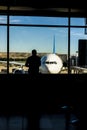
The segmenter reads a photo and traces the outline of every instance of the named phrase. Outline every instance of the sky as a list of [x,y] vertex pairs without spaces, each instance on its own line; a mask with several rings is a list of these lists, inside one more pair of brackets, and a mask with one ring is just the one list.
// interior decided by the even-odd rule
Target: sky
[[[9,48],[10,52],[25,52],[30,53],[32,49],[37,49],[37,52],[46,52],[51,53],[53,50],[53,39],[55,35],[55,41],[56,53],[63,54],[67,54],[68,52],[68,28],[64,27],[58,27],[60,28],[52,27],[41,27],[25,26],[27,27],[21,26],[10,26],[9,29]],[[10,24],[24,24],[41,25],[61,25],[65,26],[68,25],[68,18],[66,17],[63,18],[49,17],[23,16],[10,16]],[[70,31],[70,36],[71,49],[70,47],[71,54],[75,55],[78,50],[78,40],[81,39],[87,39],[87,35],[83,32],[85,32],[85,29],[83,28],[71,28]],[[2,24],[6,24],[7,22],[7,17],[5,16],[0,16],[0,52],[6,52],[7,50],[7,26],[3,26]],[[71,25],[76,25],[76,26],[80,25],[81,26],[85,25],[85,19],[83,18],[71,18]]]

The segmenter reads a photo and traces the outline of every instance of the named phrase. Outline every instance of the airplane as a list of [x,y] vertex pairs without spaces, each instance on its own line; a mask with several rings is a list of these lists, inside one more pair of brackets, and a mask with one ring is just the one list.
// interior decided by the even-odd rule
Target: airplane
[[[63,62],[61,58],[55,53],[55,37],[54,35],[53,49],[53,53],[49,53],[41,57],[41,66],[39,68],[39,72],[42,74],[56,74],[60,73],[63,67]],[[23,66],[25,66],[25,63],[22,63],[13,61],[9,61],[9,64],[12,64],[21,66],[21,67],[14,70],[13,74],[19,73],[22,74],[20,73],[24,74],[25,73],[23,69]],[[0,62],[5,63],[7,62],[5,61],[0,61]]]
[[63,62],[61,58],[55,53],[55,37],[54,35],[53,49],[53,53],[45,54],[47,55],[42,56],[41,60],[40,73],[45,74],[57,74],[61,72],[59,71],[61,71],[63,66]]
[[[12,72],[14,74],[25,74],[26,73],[23,68],[24,65],[25,67],[25,64],[23,63],[18,62],[14,61],[9,61],[9,66],[10,64],[13,65],[19,66],[19,68],[14,68]],[[1,59],[0,63],[4,63],[7,64],[7,61],[2,61]]]
[[[9,61],[9,64],[18,65],[22,67],[24,66],[24,63],[22,63],[14,61]],[[7,61],[0,60],[0,63],[7,63]]]

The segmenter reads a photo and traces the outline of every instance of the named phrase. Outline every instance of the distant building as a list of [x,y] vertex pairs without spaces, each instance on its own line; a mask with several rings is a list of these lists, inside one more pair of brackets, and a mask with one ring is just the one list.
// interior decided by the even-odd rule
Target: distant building
[[73,66],[78,66],[78,56],[73,56],[75,55],[71,56],[70,61],[70,65]]
[[62,59],[63,63],[63,67],[67,67],[67,54],[58,54],[58,56]]
[[61,58],[63,62],[67,62],[67,54],[59,54],[57,55],[61,57],[59,58]]
[[78,62],[79,66],[84,66],[82,67],[87,66],[87,39],[80,39],[78,42]]

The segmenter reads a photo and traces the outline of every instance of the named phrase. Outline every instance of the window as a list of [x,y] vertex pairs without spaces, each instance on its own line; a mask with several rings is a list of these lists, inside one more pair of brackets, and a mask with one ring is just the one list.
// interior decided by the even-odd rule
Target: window
[[[78,45],[79,39],[83,39],[86,40],[85,27],[85,18],[70,18],[70,26],[69,23],[69,18],[67,17],[52,17],[24,16],[8,16],[10,17],[4,16],[0,16],[0,43],[1,41],[0,48],[0,57],[1,61],[0,64],[1,68],[0,69],[0,73],[14,73],[14,71],[15,70],[19,70],[15,72],[18,72],[20,69],[22,66],[23,71],[21,71],[24,75],[24,70],[27,75],[28,68],[24,66],[25,64],[26,58],[31,55],[31,51],[35,48],[37,51],[39,56],[42,58],[42,56],[47,55],[45,54],[53,53],[53,45],[55,41],[55,53],[62,59],[63,63],[63,67],[61,70],[60,74],[68,74],[70,69],[72,75],[73,65],[78,65],[79,57]],[[79,71],[83,73],[85,72],[86,74],[86,70],[82,71]],[[8,19],[9,17],[9,23],[7,24]],[[86,63],[85,65],[81,67],[85,67],[84,66],[86,67]],[[55,40],[54,42],[54,38],[55,36]],[[52,63],[55,61],[51,60],[54,61],[50,63]],[[76,70],[78,69],[76,68],[75,68]],[[9,72],[6,71],[9,70]],[[70,62],[69,60],[70,57]],[[70,42],[69,40],[70,38]],[[9,66],[8,64],[9,62]]]
[[[86,58],[87,57],[86,50],[86,45],[83,49],[83,46],[87,44],[85,44],[87,40],[87,35],[85,33],[85,26],[84,28],[85,24],[85,18],[71,18],[71,23],[72,27],[70,29],[70,36],[71,40],[70,43],[71,47],[70,52],[71,52],[70,56],[71,72],[72,73],[80,74],[87,73],[86,66],[87,65]],[[80,62],[80,59],[82,63],[80,64],[79,60]],[[82,42],[79,41],[83,40],[82,41]],[[81,45],[81,46],[78,45],[82,44]]]
[[[66,26],[67,24],[67,18],[63,18],[45,17],[33,17],[29,16],[22,17],[14,16],[10,16],[10,22],[11,24],[9,32],[10,32],[10,43],[9,41],[10,50],[9,54],[10,58],[10,64],[12,60],[13,61],[19,62],[19,64],[22,64],[21,63],[25,64],[26,58],[31,55],[31,50],[35,48],[37,51],[39,56],[41,57],[49,53],[53,53],[54,35],[55,37],[55,50],[56,54],[60,56],[62,58],[63,62],[67,61],[68,45],[67,40],[68,42],[68,29],[66,28],[59,28],[55,26],[59,25],[60,27],[61,20],[62,18],[62,22],[63,26]],[[10,73],[12,73],[13,69],[18,69],[20,65],[19,66],[16,65],[18,64],[13,65],[12,67],[11,63],[9,67]],[[26,71],[28,71],[28,68],[24,67],[23,69]]]
[[7,16],[0,15],[0,74],[7,74],[7,25],[6,27],[7,21]]

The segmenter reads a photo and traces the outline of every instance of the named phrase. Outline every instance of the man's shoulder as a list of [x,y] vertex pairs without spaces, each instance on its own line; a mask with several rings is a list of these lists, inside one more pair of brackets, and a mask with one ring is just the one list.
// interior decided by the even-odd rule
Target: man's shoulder
[[30,56],[27,58],[28,61],[33,58]]
[[37,56],[38,59],[40,59],[40,56]]

